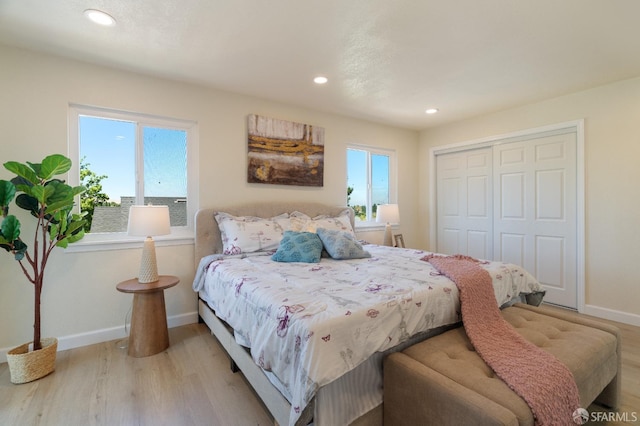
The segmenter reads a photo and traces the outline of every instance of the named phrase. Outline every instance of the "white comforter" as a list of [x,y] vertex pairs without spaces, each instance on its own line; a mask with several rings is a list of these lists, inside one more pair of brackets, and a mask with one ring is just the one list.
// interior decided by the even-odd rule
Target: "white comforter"
[[[353,260],[324,259],[318,264],[273,262],[268,254],[240,257],[211,256],[202,260],[194,284],[194,290],[205,293],[208,302],[218,316],[234,328],[238,342],[250,348],[255,362],[278,377],[291,397],[290,425],[294,423],[318,389],[348,372],[377,351],[382,351],[401,343],[416,333],[460,321],[458,291],[454,283],[437,272],[429,263],[420,260],[428,252],[368,245],[372,258]],[[526,271],[515,265],[498,262],[490,262],[481,265],[492,275],[497,303],[501,305],[518,295],[542,291],[540,284]]]

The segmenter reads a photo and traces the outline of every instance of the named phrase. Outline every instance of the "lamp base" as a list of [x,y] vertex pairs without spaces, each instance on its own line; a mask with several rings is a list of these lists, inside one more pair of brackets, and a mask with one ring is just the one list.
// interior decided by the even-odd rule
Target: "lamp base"
[[148,283],[157,282],[159,279],[157,270],[157,266],[155,244],[151,237],[147,237],[145,240],[143,250],[138,279],[139,283]]
[[385,231],[383,243],[384,246],[393,246],[392,240],[392,236],[391,225],[387,222],[385,229]]

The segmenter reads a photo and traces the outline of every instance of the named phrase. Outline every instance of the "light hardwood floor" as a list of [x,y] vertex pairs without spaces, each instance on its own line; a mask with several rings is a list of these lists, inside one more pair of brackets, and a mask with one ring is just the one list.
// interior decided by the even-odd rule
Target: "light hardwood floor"
[[[170,329],[171,347],[164,352],[147,358],[132,358],[127,355],[122,341],[113,341],[59,352],[55,372],[35,382],[19,385],[11,385],[7,363],[0,364],[0,425],[56,425],[209,425],[220,426],[271,425],[273,420],[240,373],[230,373],[228,357],[204,324],[194,324]],[[640,424],[640,328],[607,321],[603,321],[619,326],[623,335],[623,397],[619,413],[627,413],[628,419],[634,414],[639,418],[634,424]],[[618,421],[592,423],[594,424],[615,425],[630,424]],[[602,408],[592,405],[590,411],[607,411]]]
[[240,374],[234,374],[230,371],[228,358],[215,338],[211,336],[205,324],[193,324],[169,329],[171,346],[163,353],[143,358],[128,357],[124,341],[113,341],[59,352],[54,373],[35,382],[18,385],[11,384],[7,363],[0,365],[0,425],[88,425],[180,425],[274,425],[271,417]]

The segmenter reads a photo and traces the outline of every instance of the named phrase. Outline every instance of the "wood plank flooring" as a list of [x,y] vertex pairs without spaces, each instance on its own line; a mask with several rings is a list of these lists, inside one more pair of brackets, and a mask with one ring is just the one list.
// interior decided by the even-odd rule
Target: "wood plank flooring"
[[[138,425],[208,425],[219,426],[272,425],[273,420],[240,373],[230,373],[228,357],[204,324],[193,324],[170,329],[171,347],[164,352],[147,358],[133,358],[126,355],[125,341],[113,341],[59,352],[55,373],[32,383],[17,385],[11,384],[7,363],[0,364],[0,425],[24,426],[115,425],[121,426]],[[603,425],[640,424],[640,328],[607,321],[603,321],[618,326],[623,332],[623,397],[619,413],[626,413],[628,420],[635,413],[637,421],[630,423],[618,420],[589,423]],[[591,405],[590,411],[607,412],[604,408]]]
[[11,385],[7,363],[0,365],[0,425],[117,425],[121,426],[130,425],[273,425],[273,420],[241,374],[233,374],[229,368],[229,361],[222,348],[203,323],[169,329],[171,346],[162,353],[144,358],[127,357],[126,341],[114,341],[58,352],[56,372],[31,384]]

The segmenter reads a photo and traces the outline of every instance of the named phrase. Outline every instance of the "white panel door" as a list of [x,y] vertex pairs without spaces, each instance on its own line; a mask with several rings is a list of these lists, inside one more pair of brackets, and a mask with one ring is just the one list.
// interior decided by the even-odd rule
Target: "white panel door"
[[491,196],[492,186],[491,170],[492,152],[491,147],[440,155],[436,159],[437,181],[437,252],[451,254],[464,254],[482,259],[487,259],[491,258],[493,251],[492,212],[492,200]]
[[574,132],[516,142],[495,145],[493,162],[494,168],[494,259],[521,265],[535,276],[547,290],[545,301],[573,308],[577,308],[577,283],[576,138]]

